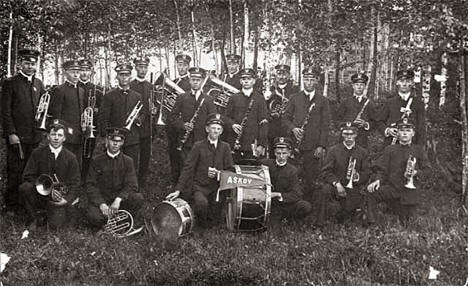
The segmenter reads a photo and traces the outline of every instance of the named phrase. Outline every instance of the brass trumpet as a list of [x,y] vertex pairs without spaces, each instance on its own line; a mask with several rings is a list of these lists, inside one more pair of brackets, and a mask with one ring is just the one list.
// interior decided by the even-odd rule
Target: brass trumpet
[[46,91],[40,98],[35,117],[35,120],[40,123],[39,129],[44,130],[46,130],[46,123],[48,110],[50,102],[50,95],[48,91]]
[[358,181],[359,179],[358,174],[357,174],[355,169],[356,165],[356,159],[352,157],[350,157],[347,170],[347,174],[346,178],[349,180],[347,186],[346,184],[346,188],[353,189],[353,181]]
[[407,182],[405,185],[406,188],[411,189],[416,189],[415,185],[414,184],[414,177],[415,173],[416,159],[413,155],[410,155],[408,159],[406,169],[404,175],[404,176],[407,180]]
[[138,101],[129,115],[126,120],[125,123],[124,129],[130,131],[134,122],[137,118],[140,112],[143,107],[143,104],[140,102],[142,101]]
[[135,229],[133,228],[134,222],[132,215],[127,211],[122,209],[118,211],[115,215],[109,216],[106,224],[104,227],[105,232],[119,238],[127,237],[140,232],[144,228],[142,227]]

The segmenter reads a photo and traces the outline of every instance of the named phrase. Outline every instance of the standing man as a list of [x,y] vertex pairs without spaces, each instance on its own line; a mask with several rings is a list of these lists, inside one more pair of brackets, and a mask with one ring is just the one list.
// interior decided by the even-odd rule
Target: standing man
[[86,183],[86,189],[89,203],[87,213],[88,220],[92,226],[99,228],[103,226],[107,221],[108,217],[112,216],[117,213],[120,209],[124,209],[130,212],[134,218],[138,215],[144,200],[143,195],[137,192],[138,188],[137,177],[132,159],[128,156],[122,153],[121,149],[124,144],[126,131],[119,128],[107,128],[106,145],[106,152],[95,156],[91,161],[90,168]]
[[274,158],[274,149],[272,148],[274,139],[280,136],[288,136],[280,126],[282,121],[285,109],[291,97],[300,92],[300,88],[294,85],[291,79],[290,66],[283,64],[275,66],[276,73],[276,77],[274,85],[270,87],[271,97],[267,99],[267,104],[269,111],[268,121],[270,126],[276,126],[279,128],[269,128],[268,135],[268,140],[270,148],[270,156]]
[[179,77],[177,77],[174,81],[177,85],[181,87],[186,92],[190,91],[191,87],[189,79],[189,74],[188,72],[191,60],[191,57],[185,54],[180,54],[175,57],[176,62],[176,66]]
[[329,104],[327,99],[322,96],[322,91],[317,88],[320,75],[320,71],[312,68],[307,68],[302,71],[304,90],[292,97],[285,112],[283,123],[286,130],[295,142],[295,149],[302,158],[302,169],[305,182],[310,191],[305,195],[308,197],[312,195],[315,187],[317,177],[319,173],[321,160],[325,154],[325,149],[328,144],[330,117]]
[[357,144],[365,148],[368,148],[368,139],[371,128],[374,129],[377,122],[377,114],[375,106],[373,102],[366,94],[364,94],[368,80],[368,76],[363,73],[356,73],[351,76],[353,91],[353,95],[344,99],[338,107],[337,116],[338,121],[342,123],[345,122],[353,122],[358,126],[359,130],[356,140]]
[[[140,130],[140,160],[138,177],[139,187],[142,188],[145,184],[150,164],[151,152],[152,137],[151,114],[150,113],[145,117],[145,121],[141,123]],[[145,110],[150,110],[150,100],[152,100],[153,85],[145,79],[148,71],[148,67],[150,60],[146,57],[139,57],[134,60],[134,63],[137,74],[136,78],[130,83],[130,88],[139,93],[142,97],[142,102]]]
[[311,204],[303,199],[302,187],[301,187],[298,175],[298,169],[294,166],[288,163],[288,159],[291,154],[292,146],[292,140],[286,137],[279,137],[274,140],[273,148],[274,148],[275,159],[265,159],[260,162],[268,167],[273,189],[271,195],[271,199],[277,199],[273,201],[272,212],[274,214],[278,214],[281,216],[301,219],[308,215],[311,211]]
[[376,219],[377,203],[382,202],[390,203],[395,206],[401,223],[405,225],[413,215],[419,201],[421,186],[420,180],[424,172],[428,167],[428,162],[427,155],[422,146],[413,144],[412,140],[415,134],[415,127],[413,123],[410,119],[404,118],[397,123],[398,133],[398,143],[385,148],[383,154],[376,165],[377,172],[375,180],[368,186],[367,207],[368,224],[376,223]]
[[[47,220],[50,226],[56,228],[64,226],[72,214],[71,207],[77,202],[76,200],[79,194],[80,182],[80,172],[76,156],[70,151],[63,147],[63,143],[67,140],[67,130],[66,123],[60,120],[55,120],[47,129],[47,137],[48,145],[38,147],[33,151],[24,171],[24,183],[20,185],[19,192],[24,200],[31,224],[30,229],[36,229],[39,218],[38,212],[41,210],[47,210]],[[46,196],[39,194],[36,188],[36,183],[38,178],[45,175],[54,182],[50,194]]]
[[236,54],[228,54],[226,56],[227,70],[222,77],[222,80],[232,86],[238,89],[242,88],[240,81],[240,77],[239,72],[240,66],[241,56]]
[[76,60],[70,60],[64,62],[62,66],[65,76],[65,82],[54,89],[51,101],[50,111],[52,118],[62,120],[67,122],[68,131],[69,135],[66,142],[64,143],[65,147],[75,155],[78,161],[81,170],[82,165],[83,145],[84,140],[81,123],[82,114],[86,106],[87,101],[84,90],[78,83],[80,75],[80,63]]
[[129,127],[125,142],[122,148],[123,153],[132,158],[135,169],[138,175],[140,152],[139,142],[140,144],[140,127],[145,118],[150,112],[143,106],[137,115],[132,125],[127,122],[132,112],[137,110],[139,105],[143,105],[143,98],[139,93],[130,89],[132,65],[128,63],[121,63],[114,68],[117,73],[118,87],[114,89],[105,95],[101,109],[102,111],[101,133],[104,137],[105,129],[114,126],[118,126],[122,128]]
[[44,92],[42,81],[34,77],[37,67],[37,59],[40,53],[35,50],[23,49],[18,52],[19,58],[19,73],[11,78],[5,80],[3,85],[1,101],[2,105],[2,114],[3,134],[7,143],[7,184],[6,193],[4,194],[7,210],[12,211],[19,207],[20,201],[18,195],[18,186],[21,184],[24,167],[32,152],[38,145],[42,137],[41,132],[37,128],[40,124],[35,121],[36,112],[41,96]]
[[233,147],[234,152],[234,160],[237,164],[241,159],[252,159],[264,155],[265,148],[267,144],[268,121],[267,120],[267,109],[264,97],[259,91],[254,90],[255,78],[256,72],[252,69],[248,68],[240,71],[241,82],[242,88],[241,92],[232,96],[229,101],[226,108],[226,125],[232,129],[230,141]]
[[380,119],[380,126],[379,128],[386,138],[385,141],[386,145],[397,143],[398,130],[396,126],[396,122],[403,118],[410,118],[414,123],[415,138],[411,143],[425,146],[426,139],[425,124],[425,109],[424,104],[419,97],[416,96],[412,90],[414,83],[414,72],[410,70],[401,70],[397,72],[397,80],[396,84],[397,88],[397,95],[392,97],[384,105]]
[[206,226],[209,212],[213,214],[212,220],[221,217],[220,208],[215,206],[216,191],[220,185],[216,178],[220,170],[229,170],[233,171],[233,160],[229,144],[219,139],[223,131],[224,123],[220,114],[213,114],[207,119],[205,129],[208,136],[204,139],[195,143],[189,153],[177,185],[174,192],[171,193],[165,198],[170,200],[174,199],[181,195],[184,199],[189,201],[193,206],[197,221],[202,226]]
[[208,115],[216,112],[216,108],[211,97],[205,95],[202,88],[206,75],[206,71],[201,68],[194,67],[189,69],[190,79],[191,91],[181,95],[177,98],[173,109],[169,115],[168,119],[170,126],[174,127],[178,135],[178,139],[176,142],[176,147],[181,155],[180,169],[184,166],[184,162],[190,150],[195,142],[202,140],[206,137],[205,123],[208,117]]
[[340,202],[341,209],[337,216],[338,222],[342,222],[349,217],[357,209],[361,207],[364,200],[362,193],[369,179],[369,164],[368,151],[355,143],[358,135],[358,125],[351,122],[343,122],[340,128],[343,141],[331,147],[328,153],[321,173],[321,177],[325,183],[324,187],[320,191],[318,195],[319,210],[316,221],[316,225],[323,225],[326,218],[327,205],[330,200],[336,200]]

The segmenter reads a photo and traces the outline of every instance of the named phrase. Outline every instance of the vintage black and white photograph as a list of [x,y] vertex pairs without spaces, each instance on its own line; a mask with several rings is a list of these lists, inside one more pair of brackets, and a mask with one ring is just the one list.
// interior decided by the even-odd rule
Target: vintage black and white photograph
[[468,286],[468,2],[464,0],[0,0],[0,285],[311,285],[379,286],[402,285]]

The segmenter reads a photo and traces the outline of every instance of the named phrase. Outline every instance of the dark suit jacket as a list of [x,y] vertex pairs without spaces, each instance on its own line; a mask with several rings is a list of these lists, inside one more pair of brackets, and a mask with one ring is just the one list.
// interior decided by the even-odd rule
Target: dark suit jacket
[[[130,84],[130,88],[135,91],[142,95],[143,100],[141,101],[144,105],[145,113],[149,115],[149,103],[152,91],[153,91],[153,86],[150,82],[146,81],[141,82],[135,79]],[[147,138],[151,136],[151,117],[149,116],[145,116],[145,120],[141,122],[142,124],[140,128],[139,127],[140,133],[140,138]]]
[[179,77],[173,80],[174,82],[175,83],[180,87],[186,92],[190,92],[191,88],[191,87],[188,75],[181,77]]
[[228,74],[229,73],[226,73],[222,75],[220,79],[223,81],[236,88],[239,90],[243,89],[242,88],[242,86],[240,82],[240,78],[239,73],[234,74],[231,78]]
[[122,152],[114,159],[112,158],[106,152],[96,156],[91,160],[89,172],[86,182],[86,189],[90,203],[96,206],[114,200],[117,196],[125,200],[126,200],[131,192],[137,192],[138,188],[137,178],[133,163],[133,160]]
[[275,159],[266,159],[261,161],[261,164],[266,165],[269,169],[270,177],[274,192],[280,192],[282,195],[284,203],[293,203],[298,201],[302,199],[303,195],[298,176],[298,169],[289,163],[281,167],[277,165]]
[[190,197],[194,190],[202,191],[206,195],[217,190],[219,184],[215,178],[208,178],[208,167],[213,167],[219,170],[233,170],[233,160],[230,147],[228,143],[218,140],[218,145],[216,149],[209,143],[208,138],[195,143],[193,147],[189,153],[175,189],[181,191],[186,197]]
[[[276,117],[272,116],[271,111],[271,103],[275,101],[282,102],[282,95],[288,100],[294,95],[300,92],[300,87],[296,86],[290,81],[289,81],[283,90],[277,85],[271,86],[271,90],[272,95],[267,101],[267,105],[269,109],[269,115],[268,120],[270,126],[281,126],[282,118],[284,116]],[[286,132],[284,132],[283,128],[269,128],[268,137],[271,138],[275,138],[281,136],[287,136]]]
[[35,116],[40,97],[45,92],[42,82],[38,79],[34,78],[32,82],[29,82],[22,74],[18,74],[10,78],[5,80],[3,84],[1,101],[2,105],[2,119],[4,136],[7,137],[12,134],[16,134],[20,139],[22,143],[31,144],[39,142],[41,138],[41,132],[37,131],[38,124],[35,120]]
[[300,148],[301,151],[309,151],[313,150],[319,146],[327,148],[328,142],[330,121],[330,115],[328,99],[322,96],[320,91],[317,90],[311,103],[309,103],[309,99],[303,91],[291,97],[287,108],[283,118],[283,126],[294,141],[295,136],[292,133],[292,129],[296,127],[300,128],[302,125],[312,103],[316,103],[311,112],[311,114],[308,123],[305,127],[304,134]]
[[53,174],[56,174],[58,181],[64,184],[68,191],[67,195],[64,198],[66,199],[68,204],[71,204],[79,194],[80,186],[80,179],[81,177],[78,162],[76,156],[70,151],[63,147],[57,158],[55,158],[48,145],[44,146],[40,146],[33,151],[25,167],[23,174],[23,181],[35,184],[36,180],[40,175],[47,174],[54,178]]

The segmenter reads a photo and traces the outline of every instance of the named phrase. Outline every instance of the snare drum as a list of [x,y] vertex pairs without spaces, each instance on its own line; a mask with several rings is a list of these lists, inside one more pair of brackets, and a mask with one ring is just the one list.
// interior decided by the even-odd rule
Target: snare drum
[[191,233],[194,223],[194,214],[189,204],[182,199],[178,198],[172,200],[166,200],[157,205],[154,210],[151,219],[152,228],[155,234],[172,237],[181,237]]
[[226,218],[227,228],[232,231],[253,231],[266,230],[271,210],[271,186],[268,166],[258,166],[236,165],[235,166],[236,173],[248,176],[258,180],[264,181],[264,184],[260,186],[250,187],[238,187],[231,190],[231,196],[228,200],[226,211]]

